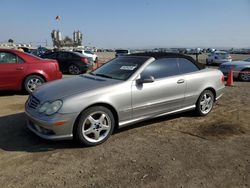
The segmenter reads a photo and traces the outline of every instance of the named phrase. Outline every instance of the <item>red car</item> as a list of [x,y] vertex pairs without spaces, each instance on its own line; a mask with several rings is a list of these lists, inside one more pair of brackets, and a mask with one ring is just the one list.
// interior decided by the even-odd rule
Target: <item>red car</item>
[[62,78],[62,73],[60,72],[58,64],[56,60],[47,60],[19,51],[11,49],[0,49],[0,90],[21,90],[23,89],[29,93],[33,92],[36,87],[46,82]]

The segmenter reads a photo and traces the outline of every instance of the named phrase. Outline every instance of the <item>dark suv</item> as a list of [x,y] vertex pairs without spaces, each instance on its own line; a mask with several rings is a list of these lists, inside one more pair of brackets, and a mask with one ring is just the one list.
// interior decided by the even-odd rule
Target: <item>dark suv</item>
[[88,59],[88,58],[77,52],[65,51],[58,51],[56,52],[52,52],[43,54],[41,57],[44,58],[49,59],[53,59],[57,60],[60,68],[61,72],[64,72],[76,75],[77,74],[84,73],[88,71],[92,66],[91,62]]

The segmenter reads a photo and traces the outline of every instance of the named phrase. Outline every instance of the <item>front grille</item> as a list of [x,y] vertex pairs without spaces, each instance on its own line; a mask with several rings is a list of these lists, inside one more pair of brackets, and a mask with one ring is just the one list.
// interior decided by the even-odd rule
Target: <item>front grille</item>
[[39,99],[38,99],[32,95],[30,95],[28,102],[28,107],[34,109],[36,109],[39,105],[40,103]]

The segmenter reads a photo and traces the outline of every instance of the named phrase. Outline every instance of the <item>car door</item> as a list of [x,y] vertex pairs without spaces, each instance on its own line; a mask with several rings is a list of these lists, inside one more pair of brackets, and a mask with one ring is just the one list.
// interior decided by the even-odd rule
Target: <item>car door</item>
[[24,60],[19,57],[13,53],[9,52],[0,52],[0,88],[1,90],[14,89],[18,89],[20,82],[23,78],[26,70],[27,68],[27,64],[25,64]]
[[184,77],[185,75],[186,88],[185,95],[185,99],[183,103],[184,105],[184,107],[189,107],[195,105],[196,102],[199,96],[199,93],[197,93],[202,86],[205,82],[204,78],[202,78],[202,73],[198,67],[192,62],[187,59],[183,58],[178,58],[178,64],[180,72]]
[[177,58],[162,58],[164,59],[159,59],[155,61],[150,64],[144,69],[140,75],[141,79],[151,76],[153,76],[155,80],[151,83],[146,83],[140,84],[136,81],[133,82],[132,87],[132,100],[133,114],[133,118],[141,118],[145,116],[150,116],[173,111],[182,108],[183,104],[186,86],[185,78],[181,75],[179,71],[177,62]]

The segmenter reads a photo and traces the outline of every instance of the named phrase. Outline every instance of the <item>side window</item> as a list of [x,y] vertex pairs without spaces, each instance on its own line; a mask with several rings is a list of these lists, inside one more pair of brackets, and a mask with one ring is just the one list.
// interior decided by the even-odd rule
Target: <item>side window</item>
[[59,52],[58,54],[58,58],[62,58],[63,59],[67,58],[66,53],[64,52]]
[[66,58],[71,58],[76,57],[74,55],[70,53],[66,53]]
[[178,61],[180,72],[182,74],[193,72],[197,71],[199,70],[197,66],[195,64],[188,60],[184,58],[179,58]]
[[56,59],[57,55],[57,53],[52,53],[48,55],[49,58]]
[[59,59],[60,58],[67,59],[72,58],[72,54],[70,53],[64,52],[62,52],[58,54]]
[[142,78],[146,76],[154,76],[155,79],[158,79],[171,76],[178,75],[179,73],[178,65],[177,62],[177,58],[162,58],[164,59],[159,59],[153,62],[147,66],[141,74],[141,76]]
[[6,52],[0,52],[0,64],[5,64],[9,63],[8,64],[20,62],[23,62],[23,60],[22,60],[17,56],[14,54]]
[[24,60],[21,58],[17,56],[17,62],[22,63],[24,63]]

